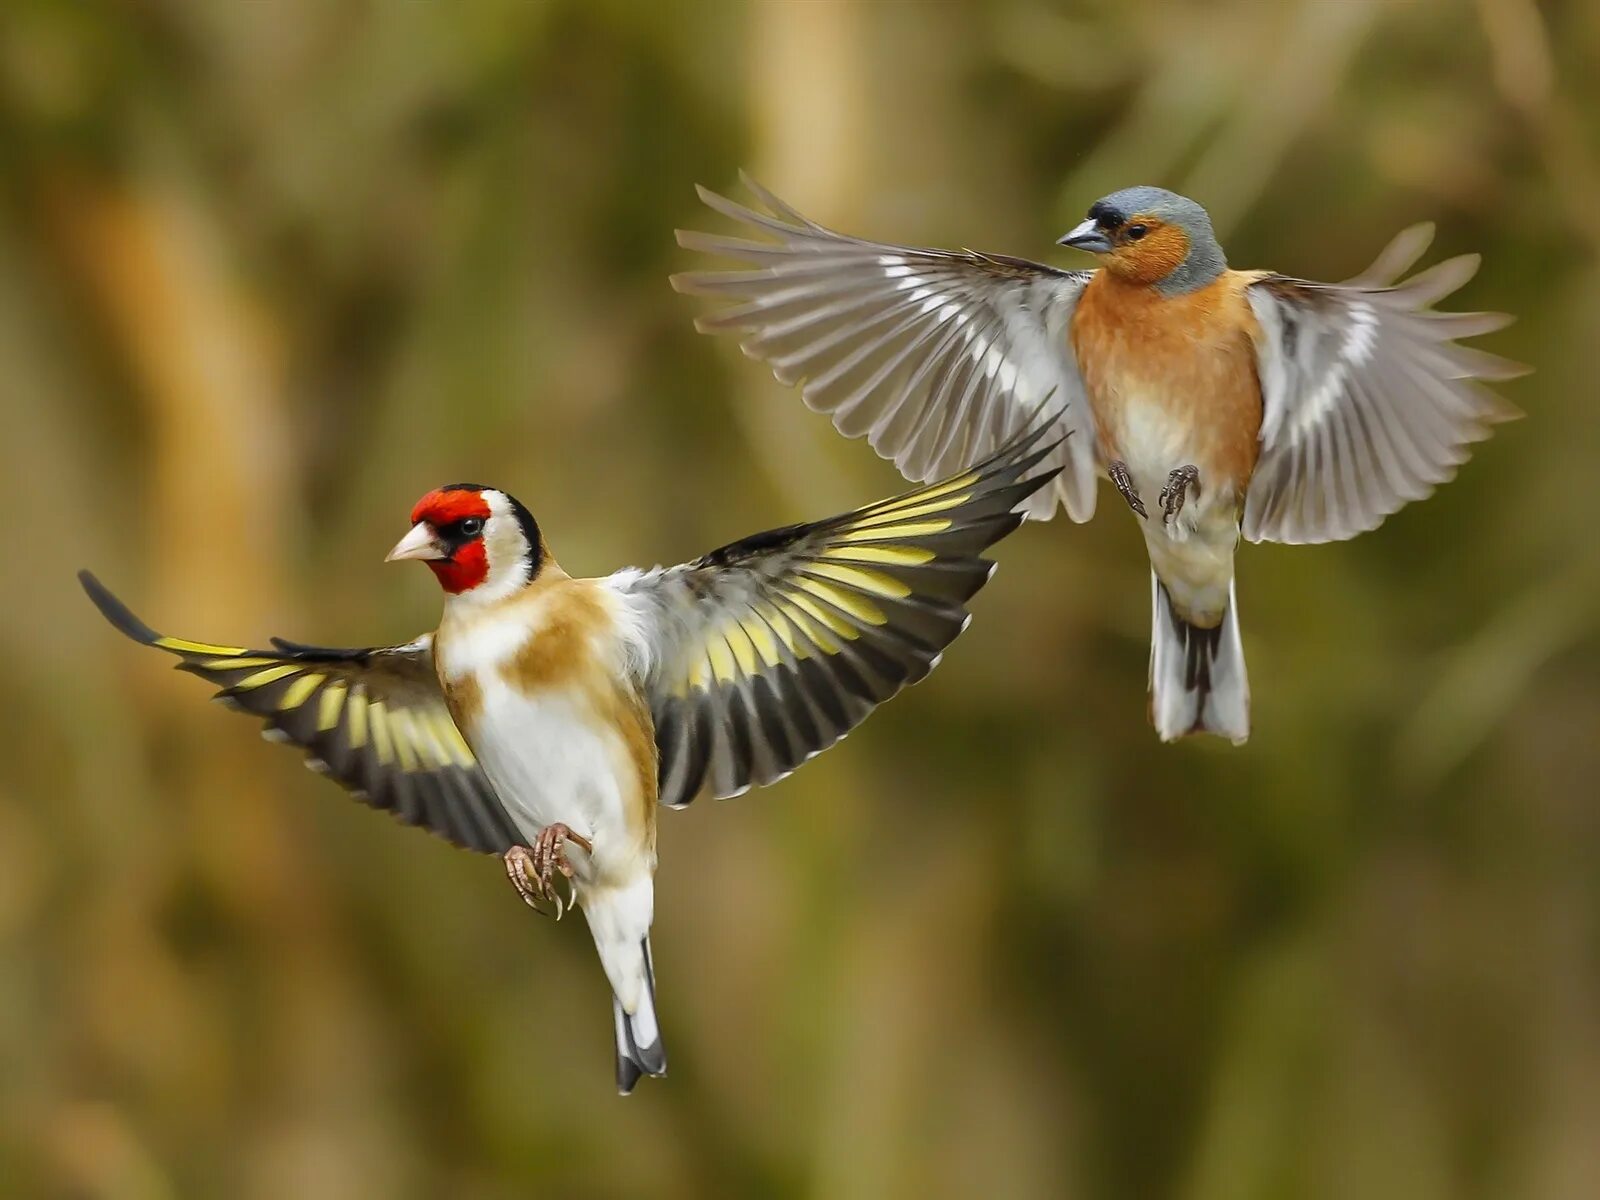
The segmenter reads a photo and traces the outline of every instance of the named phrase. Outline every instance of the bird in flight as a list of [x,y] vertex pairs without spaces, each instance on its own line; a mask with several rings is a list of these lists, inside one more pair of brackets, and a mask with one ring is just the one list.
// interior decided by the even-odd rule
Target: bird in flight
[[1316,283],[1263,270],[1231,270],[1203,207],[1155,186],[1124,189],[1098,200],[1060,243],[1099,256],[1100,270],[1068,271],[1006,255],[916,248],[860,239],[825,229],[745,177],[763,212],[699,188],[706,205],[763,236],[754,239],[679,230],[680,246],[747,263],[747,270],[696,270],[672,277],[677,290],[729,302],[696,322],[704,332],[726,333],[850,437],[863,436],[911,480],[935,478],[989,453],[1019,417],[1049,393],[1063,403],[1051,465],[1062,468],[1053,488],[1034,495],[1030,515],[1047,519],[1059,504],[1079,523],[1094,515],[1098,476],[1108,477],[1141,527],[1152,568],[1151,720],[1163,741],[1207,731],[1241,744],[1249,736],[1250,695],[1238,626],[1233,559],[1240,535],[1253,542],[1316,543],[1352,538],[1451,477],[1475,443],[1518,411],[1482,385],[1525,374],[1524,366],[1458,343],[1511,323],[1503,313],[1440,313],[1431,308],[1475,274],[1478,256],[1456,257],[1402,280],[1432,241],[1431,226],[1402,232],[1363,274],[1342,284]]
[[125,635],[178,656],[179,666],[218,687],[217,698],[265,720],[264,735],[302,748],[309,765],[405,823],[422,826],[465,848],[499,855],[524,900],[583,910],[612,990],[618,1087],[626,1095],[641,1076],[666,1072],[649,941],[656,862],[656,806],[687,806],[704,787],[720,799],[778,780],[846,735],[878,705],[927,674],[969,621],[966,605],[994,570],[981,553],[1021,523],[1020,506],[1052,480],[1048,421],[1034,423],[991,456],[950,478],[835,518],[758,533],[682,565],[576,580],[562,570],[529,510],[505,492],[477,484],[446,485],[423,496],[390,560],[423,560],[447,594],[438,630],[399,645],[344,650],[273,639],[267,650],[165,637],[146,626],[87,571],[80,581],[101,612]]

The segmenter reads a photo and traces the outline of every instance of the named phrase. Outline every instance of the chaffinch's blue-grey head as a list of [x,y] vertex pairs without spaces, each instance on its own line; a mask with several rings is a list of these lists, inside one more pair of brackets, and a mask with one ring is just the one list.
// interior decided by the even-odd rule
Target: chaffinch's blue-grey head
[[1060,239],[1059,243],[1103,256],[1107,271],[1129,282],[1152,285],[1165,294],[1178,295],[1200,288],[1216,279],[1228,266],[1205,209],[1194,201],[1159,187],[1137,186],[1112,193],[1091,205],[1086,220]]

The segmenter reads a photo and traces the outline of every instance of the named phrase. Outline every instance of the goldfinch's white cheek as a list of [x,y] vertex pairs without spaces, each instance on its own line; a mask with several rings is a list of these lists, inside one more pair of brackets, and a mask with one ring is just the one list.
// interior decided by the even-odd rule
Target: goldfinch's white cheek
[[497,571],[516,566],[524,559],[528,548],[518,520],[505,496],[497,491],[483,493],[491,514],[484,527],[483,536],[489,559],[491,577],[496,577]]
[[519,562],[525,555],[526,541],[514,519],[498,517],[492,518],[484,534],[491,570]]
[[489,510],[477,541],[470,546],[481,554],[485,565],[484,576],[469,592],[463,593],[473,605],[503,599],[525,585],[530,579],[530,546],[512,503],[502,492],[487,488],[480,494]]

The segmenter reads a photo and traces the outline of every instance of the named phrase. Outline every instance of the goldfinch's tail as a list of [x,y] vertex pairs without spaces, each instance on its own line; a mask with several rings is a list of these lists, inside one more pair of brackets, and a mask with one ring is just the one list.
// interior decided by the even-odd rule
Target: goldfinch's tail
[[642,1075],[665,1075],[666,1059],[655,1008],[655,982],[648,935],[653,913],[653,890],[650,875],[644,874],[627,885],[580,887],[581,903],[614,996],[613,1007],[617,1061],[617,1082],[620,1094],[629,1094]]
[[1234,586],[1230,581],[1229,603],[1220,623],[1212,629],[1192,625],[1175,612],[1167,588],[1152,571],[1153,621],[1149,680],[1151,720],[1163,741],[1172,741],[1194,733],[1211,732],[1241,745],[1249,736],[1250,692],[1240,637]]
[[625,1011],[622,999],[614,993],[613,1000],[617,1060],[616,1065],[619,1094],[628,1095],[642,1075],[664,1076],[667,1068],[664,1048],[656,1016],[654,979],[648,938],[640,943],[644,977],[636,1009],[631,1014]]

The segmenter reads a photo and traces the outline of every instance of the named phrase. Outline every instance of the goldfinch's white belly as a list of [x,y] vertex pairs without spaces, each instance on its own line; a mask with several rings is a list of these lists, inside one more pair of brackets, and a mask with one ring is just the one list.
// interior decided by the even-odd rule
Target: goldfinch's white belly
[[[462,732],[507,812],[530,843],[545,826],[560,822],[594,843],[593,863],[580,848],[569,846],[567,854],[584,882],[631,877],[640,867],[653,868],[653,845],[639,763],[627,739],[638,730],[617,727],[625,710],[604,704],[610,680],[624,667],[619,646],[613,662],[610,645],[572,643],[570,610],[562,611],[563,592],[553,590],[544,597],[495,613],[448,620],[434,646],[442,677],[466,683],[475,700],[460,718]],[[522,661],[546,637],[568,638],[565,648],[574,657],[557,670],[530,670]]]
[[628,812],[639,807],[639,799],[624,792],[635,787],[626,748],[618,734],[601,723],[584,697],[554,689],[528,694],[498,681],[488,683],[467,739],[510,816],[530,839],[543,827],[560,821],[596,843],[596,853],[628,840]]

